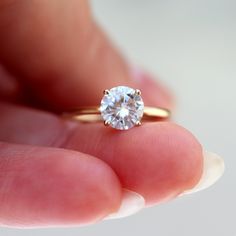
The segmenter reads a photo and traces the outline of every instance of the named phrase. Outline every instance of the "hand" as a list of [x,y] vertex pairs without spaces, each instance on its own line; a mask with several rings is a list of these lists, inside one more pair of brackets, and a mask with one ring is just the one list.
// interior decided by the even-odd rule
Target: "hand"
[[78,106],[99,105],[103,89],[121,85],[127,85],[142,90],[142,95],[146,104],[171,108],[172,100],[165,88],[151,80],[150,76],[138,70],[132,71],[95,22],[91,14],[87,1],[69,0],[24,0],[20,1],[2,0],[0,4],[0,61],[9,74],[2,71],[1,79],[0,128],[0,197],[0,225],[23,227],[65,225],[81,225],[95,222],[116,212],[120,216],[131,213],[144,206],[144,202],[148,206],[169,200],[196,186],[202,176],[201,187],[212,183],[223,173],[223,161],[213,154],[205,154],[205,163],[203,169],[203,154],[202,147],[192,134],[183,128],[173,123],[167,122],[146,123],[138,128],[134,128],[126,132],[112,131],[100,124],[81,124],[63,120],[58,114]]

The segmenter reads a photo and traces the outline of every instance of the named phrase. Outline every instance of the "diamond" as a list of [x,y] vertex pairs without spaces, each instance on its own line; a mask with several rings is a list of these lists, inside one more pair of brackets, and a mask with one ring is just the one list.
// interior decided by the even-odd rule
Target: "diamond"
[[140,121],[143,115],[144,105],[143,101],[141,97],[141,92],[132,88],[124,86],[119,86],[113,88],[109,90],[105,90],[104,95],[102,99],[100,109],[101,115],[104,120],[104,123],[107,124],[116,129],[125,130],[129,129],[138,124],[141,124]]

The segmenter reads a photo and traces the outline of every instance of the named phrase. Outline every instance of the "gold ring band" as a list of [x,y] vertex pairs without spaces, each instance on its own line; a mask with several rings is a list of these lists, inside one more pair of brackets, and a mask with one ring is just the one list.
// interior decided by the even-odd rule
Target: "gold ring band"
[[[98,106],[93,106],[95,107],[85,107],[77,108],[76,111],[67,113],[64,113],[63,116],[64,118],[69,119],[75,120],[81,122],[87,123],[88,122],[94,122],[103,121],[102,116],[101,118],[101,113]],[[158,121],[162,120],[167,119],[170,117],[170,112],[168,109],[157,107],[149,107],[145,106],[143,114],[142,120],[151,121]]]

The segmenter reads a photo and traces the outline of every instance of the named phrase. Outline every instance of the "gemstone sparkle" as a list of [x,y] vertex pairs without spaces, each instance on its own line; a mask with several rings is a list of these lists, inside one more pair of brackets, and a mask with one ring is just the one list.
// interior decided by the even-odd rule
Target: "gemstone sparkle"
[[143,116],[144,104],[139,91],[129,87],[123,86],[118,86],[106,91],[102,99],[100,109],[101,115],[104,121],[112,127],[116,129],[122,130],[126,130],[131,128],[136,125],[139,124],[142,117]]

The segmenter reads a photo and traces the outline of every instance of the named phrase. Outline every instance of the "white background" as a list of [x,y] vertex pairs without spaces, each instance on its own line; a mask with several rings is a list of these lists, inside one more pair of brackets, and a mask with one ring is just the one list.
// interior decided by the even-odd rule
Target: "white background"
[[178,107],[176,115],[176,121],[192,131],[199,138],[206,149],[220,154],[225,158],[226,168],[224,176],[219,182],[208,190],[178,199],[170,203],[157,206],[153,208],[146,209],[136,215],[125,219],[107,221],[88,227],[65,229],[48,229],[32,230],[0,229],[0,235],[9,236],[29,236],[33,235],[40,236],[58,235],[77,236],[108,235],[119,236],[124,235],[141,236],[146,235],[150,236],[154,235],[167,236],[175,235],[182,236],[223,236],[236,236],[236,157],[235,153],[236,137],[236,0],[185,0],[181,1],[167,0],[128,0],[124,1],[112,0],[93,0],[93,8],[98,20],[109,33],[111,37],[125,53],[129,60],[145,67],[158,76],[170,86],[176,95]]

